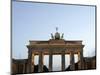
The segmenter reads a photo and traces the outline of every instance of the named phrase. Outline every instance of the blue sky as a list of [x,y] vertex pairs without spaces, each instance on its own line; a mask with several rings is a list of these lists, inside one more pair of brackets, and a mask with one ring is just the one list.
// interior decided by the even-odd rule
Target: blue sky
[[57,30],[61,33],[64,33],[64,39],[67,40],[83,40],[83,44],[85,45],[84,50],[84,56],[93,56],[95,53],[95,7],[93,6],[85,6],[71,5],[67,5],[51,4],[39,3],[23,2],[19,2],[13,1],[12,4],[12,57],[15,58],[27,58],[27,54],[28,50],[26,46],[27,45],[29,44],[29,40],[49,40],[50,38],[50,34],[53,33],[53,35],[56,31],[55,29],[56,27],[60,28]]

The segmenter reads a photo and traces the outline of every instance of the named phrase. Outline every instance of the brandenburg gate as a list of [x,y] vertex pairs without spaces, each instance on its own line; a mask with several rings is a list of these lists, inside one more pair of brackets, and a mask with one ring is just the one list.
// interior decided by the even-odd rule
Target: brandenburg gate
[[75,59],[74,54],[77,54],[78,56],[78,68],[79,70],[84,69],[82,62],[83,64],[83,49],[84,45],[83,45],[81,40],[77,40],[71,41],[73,40],[69,41],[71,40],[64,40],[63,35],[64,37],[64,34],[60,35],[60,32],[59,34],[57,30],[59,29],[56,29],[56,33],[53,35],[51,32],[51,39],[47,41],[32,41],[34,40],[29,41],[29,45],[27,45],[28,51],[28,66],[29,64],[28,69],[27,71],[30,72],[34,72],[34,57],[35,55],[39,55],[38,66],[38,72],[43,72],[43,65],[44,65],[43,61],[44,55],[49,55],[49,71],[52,72],[53,70],[53,55],[61,55],[61,70],[64,71],[65,71],[65,63],[66,65],[65,60],[65,54],[71,55],[70,56],[70,68],[72,71],[75,70]]

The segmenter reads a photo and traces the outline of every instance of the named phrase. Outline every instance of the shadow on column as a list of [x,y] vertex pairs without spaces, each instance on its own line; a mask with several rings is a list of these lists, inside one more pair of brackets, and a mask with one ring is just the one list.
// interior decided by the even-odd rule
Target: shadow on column
[[[32,73],[38,73],[38,71],[39,65],[34,65],[34,72]],[[49,72],[48,67],[47,69],[46,65],[43,65],[43,72]]]
[[[75,63],[75,70],[78,70],[78,64],[80,62]],[[71,71],[70,66],[70,65],[64,70],[67,71]]]

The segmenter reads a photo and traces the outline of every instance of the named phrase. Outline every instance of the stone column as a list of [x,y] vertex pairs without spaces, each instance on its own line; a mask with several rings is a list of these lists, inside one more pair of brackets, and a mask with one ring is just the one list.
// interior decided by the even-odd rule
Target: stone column
[[43,72],[43,55],[42,51],[40,51],[39,56],[39,63],[38,68],[38,72]]
[[83,58],[83,48],[81,48],[80,55],[80,59],[81,65],[81,69],[84,69],[84,65]]
[[81,66],[80,57],[80,52],[78,52],[78,70],[81,70]]
[[29,51],[29,56],[28,63],[29,61],[28,66],[28,73],[31,73],[32,65],[32,53],[33,52]]
[[53,61],[52,56],[52,52],[50,50],[49,59],[49,70],[51,73],[52,69],[52,63]]
[[65,51],[62,51],[62,55],[61,55],[62,57],[61,61],[62,60],[61,64],[62,62],[62,71],[66,70],[65,69]]
[[79,70],[84,69],[83,56],[83,51],[82,49],[79,53],[78,51],[78,61],[79,59],[78,68]]
[[75,66],[74,59],[74,53],[75,52],[71,51],[70,56],[70,68],[71,70],[75,70]]
[[32,53],[32,63],[31,68],[31,72],[34,72],[34,53]]

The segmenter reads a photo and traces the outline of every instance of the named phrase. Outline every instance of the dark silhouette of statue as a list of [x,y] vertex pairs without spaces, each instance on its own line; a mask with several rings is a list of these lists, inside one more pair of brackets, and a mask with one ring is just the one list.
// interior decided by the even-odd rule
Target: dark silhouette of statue
[[60,37],[60,33],[58,31],[58,27],[56,27],[56,33],[53,35],[51,32],[51,38],[55,40],[58,40],[63,39],[64,35],[64,32]]
[[54,39],[54,37],[52,33],[51,34],[51,38]]
[[60,33],[56,32],[55,35],[55,40],[59,40],[60,38]]

